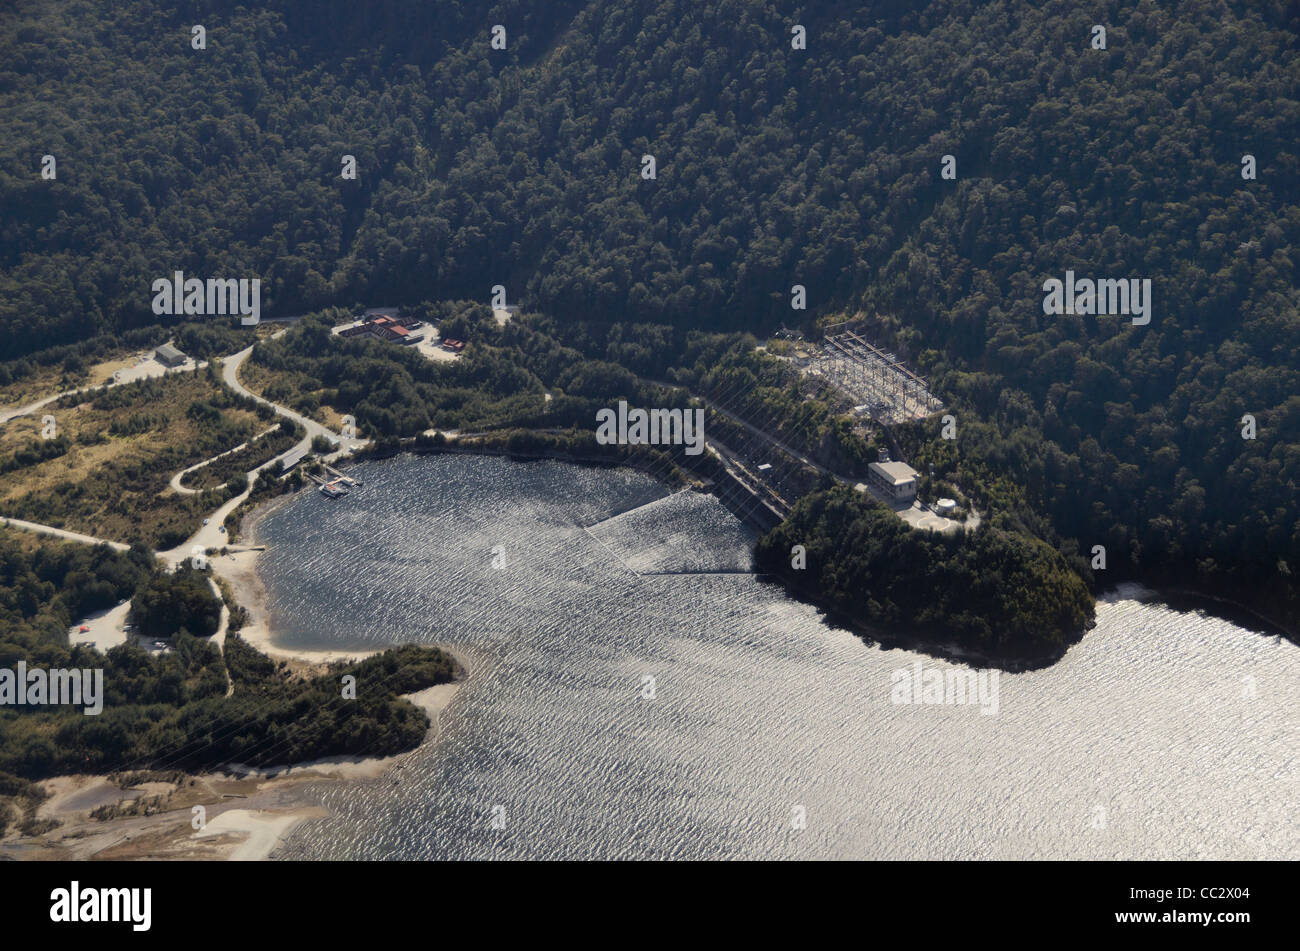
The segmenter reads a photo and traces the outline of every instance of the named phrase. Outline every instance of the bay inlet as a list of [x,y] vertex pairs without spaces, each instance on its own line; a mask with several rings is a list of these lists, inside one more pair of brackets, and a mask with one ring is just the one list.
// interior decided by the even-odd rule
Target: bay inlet
[[752,533],[710,495],[671,492],[640,471],[460,454],[369,461],[350,470],[365,486],[336,502],[308,492],[266,514],[256,531],[269,548],[258,563],[278,644],[292,648],[367,649],[408,642],[447,645],[469,659],[470,677],[440,720],[440,734],[379,783],[327,782],[310,789],[331,815],[296,826],[274,857],[326,859],[543,858],[1282,858],[1299,854],[1300,717],[1293,702],[1300,648],[1198,611],[1175,611],[1131,585],[1099,601],[1096,628],[1049,669],[1000,676],[996,716],[972,706],[891,702],[891,677],[917,663],[947,672],[954,664],[909,651],[871,646],[748,572]]

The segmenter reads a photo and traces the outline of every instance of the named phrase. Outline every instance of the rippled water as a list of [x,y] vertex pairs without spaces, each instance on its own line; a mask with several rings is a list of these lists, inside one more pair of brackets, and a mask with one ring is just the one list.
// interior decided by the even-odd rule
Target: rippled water
[[[883,650],[822,622],[816,611],[747,573],[751,535],[712,497],[668,492],[642,473],[486,457],[435,456],[366,463],[354,470],[366,486],[339,502],[307,492],[267,517],[258,535],[272,547],[261,563],[275,621],[285,644],[320,647],[372,646],[413,640],[452,645],[469,659],[473,675],[442,718],[443,735],[379,782],[321,784],[314,789],[334,817],[301,824],[277,855],[312,858],[669,857],[1100,858],[1299,857],[1300,723],[1293,701],[1300,648],[1221,620],[1138,600],[1136,587],[1098,604],[1098,626],[1051,669],[999,677],[996,716],[971,705],[892,704],[890,675],[918,661],[942,671],[953,665],[901,650]],[[655,677],[655,699],[641,697],[645,676]]]

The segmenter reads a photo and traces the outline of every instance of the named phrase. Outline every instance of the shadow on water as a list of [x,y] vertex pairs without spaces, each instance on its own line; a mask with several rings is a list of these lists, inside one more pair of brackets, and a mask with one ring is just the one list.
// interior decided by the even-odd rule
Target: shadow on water
[[1190,614],[1222,620],[1242,629],[1264,636],[1283,639],[1300,647],[1300,636],[1239,603],[1214,596],[1182,589],[1164,589],[1157,591],[1149,591],[1134,599],[1144,602],[1160,604],[1180,614]]
[[763,583],[780,587],[784,596],[813,608],[826,625],[850,632],[869,646],[886,651],[901,650],[925,654],[930,657],[975,668],[995,668],[1007,673],[1019,673],[1043,670],[1056,664],[1096,626],[1095,619],[1056,648],[1035,655],[1000,656],[963,648],[934,634],[918,635],[894,633],[871,627],[787,584],[777,575],[759,572],[755,576]]

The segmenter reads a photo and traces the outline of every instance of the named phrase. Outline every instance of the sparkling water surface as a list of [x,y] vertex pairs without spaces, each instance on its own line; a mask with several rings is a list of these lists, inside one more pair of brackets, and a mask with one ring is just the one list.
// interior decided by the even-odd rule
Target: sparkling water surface
[[[748,571],[753,535],[711,496],[671,492],[640,471],[445,454],[367,462],[351,470],[365,485],[339,501],[306,491],[262,520],[257,538],[271,547],[259,564],[280,644],[302,647],[361,648],[415,641],[450,646],[467,660],[472,674],[441,718],[441,735],[379,781],[324,781],[310,789],[333,816],[300,824],[276,854],[285,858],[1300,858],[1300,717],[1293,702],[1300,648],[1199,612],[1175,611],[1130,585],[1098,603],[1097,627],[1048,670],[999,676],[997,715],[984,715],[978,706],[891,703],[892,674],[917,662],[944,671],[954,665],[912,652],[869,645]],[[654,677],[654,699],[644,699],[645,677]]]

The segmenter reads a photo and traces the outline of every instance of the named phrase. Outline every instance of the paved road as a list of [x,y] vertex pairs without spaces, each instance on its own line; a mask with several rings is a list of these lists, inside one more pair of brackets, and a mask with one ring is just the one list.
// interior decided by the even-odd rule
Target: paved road
[[[223,528],[226,517],[247,498],[258,473],[265,468],[279,465],[281,459],[300,449],[309,449],[315,436],[323,436],[338,444],[339,450],[324,458],[327,462],[335,460],[368,441],[348,438],[287,408],[271,402],[248,390],[238,380],[238,371],[252,350],[251,346],[226,359],[223,368],[223,380],[235,391],[270,407],[279,415],[295,421],[305,429],[306,435],[299,443],[248,472],[248,489],[228,500],[210,515],[194,535],[173,549],[155,553],[171,570],[185,560],[210,549],[225,547],[229,540]],[[129,551],[129,545],[23,520],[0,517],[0,524],[85,544],[106,544],[118,551]],[[129,608],[129,603],[114,609],[106,624],[117,629],[111,635],[113,643],[126,638],[119,626]],[[229,612],[223,600],[218,632],[213,636],[213,642],[223,649],[229,622]],[[0,418],[2,422],[40,407],[67,394],[59,394]],[[174,475],[171,486],[183,494],[196,493],[179,485],[179,478],[187,471],[211,463],[211,459]],[[208,579],[214,594],[220,599],[220,590],[213,579]],[[188,366],[179,371],[198,369],[207,363]],[[93,631],[86,639],[95,640],[101,632]],[[228,677],[227,696],[233,691],[233,684]],[[103,386],[91,386],[74,392],[99,389]],[[212,459],[238,451],[242,445]],[[147,375],[162,375],[149,370]],[[77,640],[75,632],[70,639]],[[167,372],[159,365],[159,371]]]
[[258,475],[264,469],[279,466],[280,460],[292,453],[310,448],[313,438],[323,436],[339,445],[339,450],[323,458],[328,462],[347,454],[354,448],[365,444],[366,440],[346,438],[319,423],[278,404],[269,401],[247,389],[238,379],[238,371],[253,350],[251,346],[223,360],[223,379],[230,388],[271,408],[279,415],[294,421],[304,428],[306,435],[294,446],[248,472],[248,488],[241,494],[229,500],[208,517],[208,524],[201,527],[191,538],[171,550],[157,553],[170,565],[174,565],[192,556],[196,547],[203,549],[220,548],[228,544],[228,536],[222,530],[226,517],[247,498]]
[[[67,391],[15,409],[0,411],[0,424],[7,422],[15,418],[33,414],[38,410],[66,395],[79,391]],[[95,389],[101,388],[96,385]]]
[[205,490],[190,489],[181,484],[182,478],[189,473],[205,467],[222,458],[245,449],[252,443],[272,432],[277,427],[273,426],[256,435],[252,439],[203,461],[189,467],[175,474],[170,481],[171,488],[180,494],[193,495]]
[[278,404],[274,403],[247,389],[238,379],[238,371],[253,350],[251,346],[223,360],[223,380],[235,391],[273,409],[277,414],[293,420],[303,426],[307,434],[303,442],[299,444],[309,447],[313,438],[317,436],[323,436],[339,444],[340,450],[349,450],[365,444],[366,440],[346,438],[317,422]]
[[[223,366],[223,380],[234,390],[272,408],[278,415],[291,419],[305,428],[306,435],[299,443],[248,472],[249,488],[239,495],[228,500],[207,518],[207,522],[189,539],[172,549],[155,553],[171,568],[194,554],[194,549],[220,548],[228,544],[228,537],[222,530],[226,516],[247,498],[258,473],[265,468],[279,465],[281,459],[298,449],[309,449],[315,436],[324,436],[338,443],[340,450],[326,458],[331,461],[363,444],[365,440],[347,439],[324,426],[287,408],[271,402],[248,390],[238,380],[238,371],[252,350],[251,346],[226,359]],[[16,519],[0,518],[0,522],[35,532],[89,544],[107,543],[118,550],[125,551],[130,547],[122,543],[99,539],[78,533]]]
[[101,544],[106,544],[118,551],[129,551],[129,546],[125,544],[98,538],[54,527],[12,518],[0,517],[0,523],[17,528],[63,539],[92,545]]

